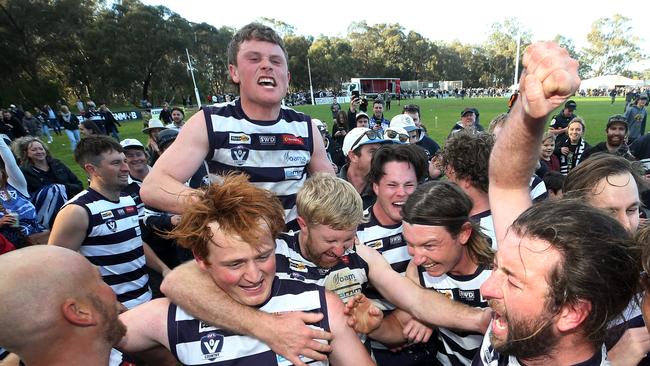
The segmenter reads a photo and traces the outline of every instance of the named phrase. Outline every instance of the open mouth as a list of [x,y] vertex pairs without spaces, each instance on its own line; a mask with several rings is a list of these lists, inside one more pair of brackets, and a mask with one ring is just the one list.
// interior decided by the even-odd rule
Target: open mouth
[[260,77],[258,80],[258,85],[260,85],[267,88],[272,88],[276,86],[276,83],[274,78],[268,77]]
[[245,285],[240,285],[240,289],[241,288],[246,292],[256,292],[262,289],[263,284],[264,280],[260,280],[259,282],[249,285],[243,286]]

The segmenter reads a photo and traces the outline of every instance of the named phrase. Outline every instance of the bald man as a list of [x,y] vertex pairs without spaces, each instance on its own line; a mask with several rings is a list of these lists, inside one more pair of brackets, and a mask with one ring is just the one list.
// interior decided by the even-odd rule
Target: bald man
[[126,328],[118,319],[119,304],[113,291],[102,279],[97,269],[80,254],[69,249],[53,246],[33,246],[11,252],[0,256],[0,266],[2,273],[0,284],[0,294],[12,294],[0,298],[0,346],[18,355],[25,364],[30,366],[85,365],[108,365],[111,348],[126,334]]

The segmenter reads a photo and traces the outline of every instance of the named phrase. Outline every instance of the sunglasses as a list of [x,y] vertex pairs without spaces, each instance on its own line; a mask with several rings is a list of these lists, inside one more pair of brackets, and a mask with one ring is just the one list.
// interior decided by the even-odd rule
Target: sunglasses
[[356,141],[352,144],[352,148],[349,150],[353,151],[357,148],[357,144],[361,141],[364,136],[368,137],[369,140],[378,140],[383,139],[383,134],[381,130],[372,130],[372,129],[367,131],[363,134],[358,137]]
[[405,143],[409,141],[409,135],[401,133],[399,133],[396,131],[387,128],[386,132],[386,136],[391,139],[393,139],[398,138],[398,139],[401,143]]

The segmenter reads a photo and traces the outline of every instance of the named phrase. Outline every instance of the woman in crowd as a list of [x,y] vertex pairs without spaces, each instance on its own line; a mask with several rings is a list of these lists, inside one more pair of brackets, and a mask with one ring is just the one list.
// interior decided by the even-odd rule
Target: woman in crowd
[[58,116],[59,123],[63,126],[66,134],[70,141],[71,150],[74,151],[78,142],[80,141],[79,121],[76,115],[70,112],[68,106],[64,105],[60,107],[60,112]]
[[49,130],[49,126],[48,115],[39,108],[38,107],[34,107],[35,114],[36,118],[38,118],[41,123],[41,125],[42,135],[37,135],[40,136],[38,137],[43,136],[47,137],[48,141],[50,144],[53,140]]
[[146,127],[141,131],[149,136],[147,145],[146,150],[149,156],[149,165],[153,166],[161,153],[160,149],[157,143],[158,137],[161,131],[167,129],[159,119],[150,119]]
[[343,141],[347,132],[348,121],[347,120],[347,113],[343,111],[339,111],[336,115],[336,119],[335,119],[332,127],[332,131],[331,135],[336,142],[339,146],[343,146]]
[[569,122],[567,129],[567,138],[562,138],[555,148],[555,153],[559,159],[560,163],[560,172],[565,175],[572,169],[576,167],[582,160],[582,156],[585,151],[590,148],[590,145],[582,138],[585,131],[585,123],[583,119],[579,117],[576,117]]
[[36,213],[36,209],[29,199],[29,195],[25,178],[4,138],[0,138],[0,233],[18,248],[21,248],[31,244],[46,244],[49,233],[43,226],[38,223]]
[[38,138],[29,136],[18,139],[13,144],[15,152],[21,163],[21,169],[27,183],[27,188],[37,212],[39,223],[49,229],[58,211],[67,200],[83,190],[83,185],[76,176],[64,163],[52,157],[44,143]]
[[80,137],[86,137],[96,135],[102,135],[101,131],[95,122],[91,120],[84,120],[84,121],[80,123],[79,128],[80,133]]

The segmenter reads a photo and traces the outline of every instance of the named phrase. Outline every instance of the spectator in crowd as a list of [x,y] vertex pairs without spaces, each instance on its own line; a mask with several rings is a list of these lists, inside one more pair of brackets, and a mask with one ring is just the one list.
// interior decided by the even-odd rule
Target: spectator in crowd
[[144,268],[145,264],[163,273],[169,270],[141,239],[137,208],[133,198],[121,191],[128,186],[129,169],[121,145],[112,139],[105,136],[91,136],[81,140],[75,151],[75,160],[90,177],[90,187],[66,203],[59,213],[53,226],[48,244],[61,246],[78,251],[99,268],[102,277],[114,290],[120,303],[127,308],[131,308],[151,300],[151,291],[148,285],[149,280]]
[[[49,126],[53,129],[57,135],[61,135],[61,127],[58,122],[56,113],[53,108],[46,104],[43,108],[44,113],[47,115],[47,118]],[[22,137],[20,136],[15,136],[18,137]]]
[[40,120],[32,115],[30,111],[25,111],[25,115],[22,121],[23,126],[28,134],[35,137],[40,137],[42,133],[42,124]]
[[[540,144],[546,117],[561,101],[574,93],[579,84],[578,65],[565,50],[550,42],[535,44],[527,48],[524,62],[525,84],[520,85],[522,96],[510,113],[508,126],[497,139],[490,160],[490,201],[499,246],[492,275],[482,286],[481,293],[495,312],[477,360],[479,365],[529,363],[541,360],[546,364],[570,365],[582,363],[591,364],[605,364],[607,356],[603,344],[609,323],[621,315],[634,295],[639,275],[638,258],[624,227],[601,211],[572,200],[562,200],[532,205],[529,192],[529,179],[538,159],[534,153]],[[590,222],[590,229],[585,231],[584,222]],[[607,258],[607,265],[603,265],[603,258]]]
[[387,111],[391,109],[391,94],[388,89],[386,89],[383,95],[383,99]]
[[[173,120],[171,115],[171,111],[169,108],[169,104],[165,101],[162,106],[162,110],[160,111],[159,118],[165,125],[173,124]],[[214,102],[216,103],[216,99]]]
[[184,118],[185,118],[184,111],[179,108],[175,107],[171,109],[171,115],[172,123],[166,125],[165,127],[168,128],[173,128],[179,130],[182,128],[185,123]]
[[79,124],[80,137],[98,136],[103,134],[99,127],[97,125],[93,120],[86,119]]
[[614,104],[615,102],[616,97],[617,93],[616,88],[612,88],[609,93],[610,99],[611,97],[611,103],[609,104]]
[[342,153],[341,145],[340,145],[327,133],[327,128],[323,122],[317,119],[312,119],[312,121],[317,127],[323,139],[324,144],[327,154],[328,159],[333,165],[335,173],[338,173],[339,169],[345,164],[345,158]]
[[14,117],[19,121],[21,121],[24,116],[24,112],[22,106],[19,105],[17,106],[13,104],[11,104],[9,108],[9,110]]
[[384,111],[384,105],[383,101],[378,99],[373,102],[373,114],[369,121],[369,128],[376,130],[383,131],[389,126],[390,122],[385,118],[383,113]]
[[626,142],[626,138],[628,130],[628,125],[624,115],[614,115],[609,118],[605,129],[606,135],[606,141],[598,143],[585,151],[581,160],[585,160],[594,153],[605,152],[621,156],[634,161],[634,157],[630,154],[630,150]]
[[[172,234],[180,244],[194,253],[200,270],[209,277],[213,287],[218,288],[242,308],[248,307],[248,312],[281,313],[295,311],[325,312],[326,317],[314,324],[318,333],[331,332],[333,338],[328,347],[332,350],[327,356],[332,363],[340,364],[371,365],[372,361],[353,330],[347,326],[341,301],[336,295],[315,284],[275,277],[276,270],[275,239],[284,226],[282,205],[272,193],[252,186],[243,175],[225,177],[222,184],[210,186],[205,192],[198,193],[193,204],[187,207],[181,221]],[[265,359],[276,361],[280,356],[268,348],[263,340],[237,334],[225,329],[211,328],[207,334],[202,328],[203,321],[189,317],[181,319],[177,315],[187,312],[165,298],[156,300],[125,313],[121,317],[129,330],[120,347],[127,351],[139,351],[157,345],[163,345],[174,352],[179,361],[184,364],[194,363],[196,353],[205,354],[204,345],[194,341],[200,337],[221,340],[235,357],[230,360],[249,365],[265,363]],[[218,353],[221,349],[208,347],[208,352]],[[231,262],[244,264],[233,266]],[[303,354],[308,358],[314,357],[309,354]],[[259,348],[267,349],[260,353]]]
[[84,116],[84,120],[89,120],[95,123],[101,133],[102,134],[106,134],[105,118],[104,114],[100,113],[96,108],[96,104],[92,101],[87,101],[87,109]]
[[380,131],[357,127],[348,132],[343,143],[342,150],[347,162],[341,169],[338,176],[352,184],[363,199],[363,208],[365,209],[372,205],[376,198],[368,181],[367,176],[369,172],[373,155],[382,144],[393,143],[391,139],[384,139],[383,135]]
[[474,108],[465,108],[461,113],[461,118],[452,128],[447,138],[460,131],[464,130],[473,133],[479,131],[483,131],[483,129],[477,122],[477,110]]
[[636,139],[645,134],[647,117],[647,110],[645,107],[648,102],[648,95],[645,93],[640,93],[634,103],[628,107],[624,115],[628,125],[628,142],[631,143]]
[[536,175],[540,177],[544,177],[546,173],[553,171],[558,172],[560,171],[560,161],[557,155],[554,154],[555,148],[555,144],[556,136],[549,132],[546,132],[543,136],[542,140],[542,144],[540,149],[539,168],[535,172]]
[[331,135],[339,146],[342,146],[346,133],[347,135],[348,127],[347,115],[344,111],[339,111],[336,116],[332,127],[332,131]]
[[556,139],[555,153],[558,157],[560,162],[560,172],[565,175],[570,171],[581,163],[584,159],[583,154],[591,147],[583,138],[585,130],[585,124],[581,117],[576,117],[568,124],[566,137],[559,135]]
[[37,137],[27,136],[14,140],[13,149],[20,162],[20,168],[27,182],[27,188],[36,209],[36,215],[39,223],[48,229],[52,227],[56,215],[65,202],[83,190],[82,182],[76,176],[63,162],[52,157],[46,145]]
[[104,124],[105,130],[107,135],[111,135],[118,143],[120,140],[119,132],[117,126],[122,126],[115,118],[112,113],[108,108],[104,102],[100,106],[99,113],[102,117]]
[[157,140],[159,133],[167,128],[163,124],[159,119],[149,119],[146,128],[142,129],[142,132],[148,135],[148,140],[146,148],[147,152],[149,156],[149,165],[152,166],[154,165],[161,153],[161,152],[157,144]]
[[[645,134],[639,138],[632,144],[630,146],[630,150],[632,154],[644,167],[646,176],[650,173],[650,134]],[[650,181],[650,177],[648,177],[649,182]]]
[[77,145],[80,140],[79,121],[78,117],[69,110],[68,106],[64,105],[60,107],[60,112],[58,116],[59,122],[63,127],[66,134],[70,142],[71,150],[74,151]]
[[112,289],[101,279],[96,268],[78,253],[67,249],[41,245],[22,249],[0,256],[3,279],[0,283],[0,293],[14,295],[0,297],[0,324],[0,345],[17,354],[24,364],[32,366],[59,365],[108,365],[111,347],[115,346],[127,331],[124,324],[118,320],[119,307]]
[[418,105],[410,104],[404,106],[403,113],[411,117],[415,125],[419,129],[414,133],[410,133],[411,137],[417,137],[417,145],[422,147],[427,151],[427,155],[430,161],[434,157],[440,148],[439,144],[426,134],[426,128],[421,120],[420,109]]
[[29,194],[25,177],[19,167],[10,148],[8,147],[4,136],[0,135],[0,233],[16,247],[21,248],[33,244],[41,244],[47,241],[48,232],[43,226],[38,223],[35,207],[29,199]]
[[170,148],[169,152],[161,157],[143,183],[142,197],[146,204],[174,213],[183,212],[184,201],[180,198],[190,192],[183,183],[193,175],[207,157],[210,173],[222,175],[230,171],[243,171],[251,177],[251,181],[278,194],[286,209],[285,219],[290,227],[296,228],[295,196],[309,174],[320,172],[334,173],[318,130],[308,117],[291,109],[282,107],[281,102],[287,93],[289,78],[286,49],[282,40],[272,29],[257,23],[251,23],[238,31],[230,42],[228,50],[229,74],[233,82],[239,86],[241,96],[234,103],[204,108],[192,117],[177,141]]
[[341,108],[340,104],[339,104],[336,96],[334,96],[333,99],[333,101],[330,107],[330,110],[332,115],[332,119],[335,120],[337,119],[337,116],[341,110]]
[[[356,127],[362,127],[357,125],[356,120],[357,122],[357,116],[362,112],[359,108],[361,102],[361,98],[357,95],[352,95],[351,97],[350,104],[347,115],[348,126],[347,131],[351,130]],[[369,120],[369,118],[366,113],[365,114],[367,119]]]
[[44,136],[48,138],[47,142],[50,143],[54,140],[53,139],[50,133],[49,128],[49,122],[47,116],[40,108],[36,107],[34,107],[34,115],[40,122],[41,123],[42,135],[38,136]]
[[17,119],[12,113],[8,111],[3,111],[3,125],[0,129],[0,133],[7,135],[10,139],[14,140],[13,139],[25,136],[27,133],[24,128],[20,120]]
[[358,127],[365,128],[369,128],[369,116],[364,112],[360,112],[356,115],[355,120],[355,126]]
[[558,115],[554,116],[550,123],[549,132],[556,136],[556,145],[560,142],[565,140],[569,123],[577,116],[573,113],[577,108],[576,101],[570,100],[564,104],[564,108],[562,110]]
[[557,171],[549,171],[544,175],[543,179],[548,191],[548,200],[557,200],[563,198],[563,187],[566,177],[566,176],[562,174]]
[[143,221],[144,215],[144,204],[140,197],[140,187],[144,179],[148,174],[151,168],[148,164],[148,158],[144,146],[139,140],[129,138],[121,141],[120,144],[124,150],[124,153],[129,170],[128,186],[122,190],[131,196],[136,204],[138,211],[139,220]]

